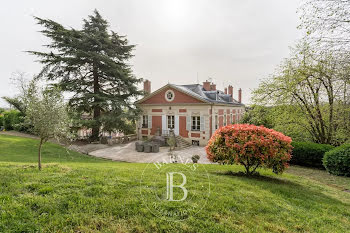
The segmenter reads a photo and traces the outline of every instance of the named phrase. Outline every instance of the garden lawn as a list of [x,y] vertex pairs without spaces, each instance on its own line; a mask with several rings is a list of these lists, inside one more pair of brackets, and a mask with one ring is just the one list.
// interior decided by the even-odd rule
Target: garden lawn
[[[120,163],[97,159],[64,149],[60,146],[48,143],[43,146],[43,171],[37,171],[37,140],[33,139],[0,135],[0,232],[164,232],[344,232],[349,231],[350,221],[350,193],[343,191],[350,188],[350,179],[331,176],[322,171],[297,167],[293,167],[282,175],[278,176],[267,170],[259,170],[262,176],[250,178],[236,174],[244,169],[240,166],[204,165],[210,176],[211,192],[207,205],[203,199],[203,210],[196,216],[180,222],[171,222],[154,216],[143,203],[140,194],[140,175],[147,164]],[[152,182],[152,176],[144,182]],[[198,174],[198,180],[204,177]]]

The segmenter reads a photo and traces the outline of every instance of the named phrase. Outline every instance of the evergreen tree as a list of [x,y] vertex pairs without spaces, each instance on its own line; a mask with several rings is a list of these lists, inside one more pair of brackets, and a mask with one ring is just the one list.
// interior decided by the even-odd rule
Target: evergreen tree
[[96,9],[93,14],[83,21],[83,27],[80,31],[72,28],[67,28],[58,23],[51,20],[35,17],[39,25],[42,25],[45,29],[41,31],[45,36],[51,39],[51,43],[47,46],[50,52],[43,52],[29,51],[29,53],[36,55],[40,58],[40,62],[45,64],[39,77],[45,75],[49,81],[56,81],[62,90],[73,93],[73,97],[70,99],[69,104],[80,113],[89,113],[93,116],[89,124],[92,128],[92,137],[97,140],[100,129],[106,121],[109,129],[122,130],[126,128],[130,123],[136,119],[138,112],[132,101],[142,93],[137,90],[137,85],[141,80],[135,77],[128,62],[132,56],[132,52],[135,46],[129,44],[125,36],[121,36],[113,31],[109,31],[109,25],[107,21],[103,19]]

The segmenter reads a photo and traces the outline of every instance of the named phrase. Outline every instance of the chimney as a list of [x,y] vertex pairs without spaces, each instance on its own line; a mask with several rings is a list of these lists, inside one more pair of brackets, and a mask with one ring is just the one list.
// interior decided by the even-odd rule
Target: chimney
[[212,83],[210,86],[210,90],[213,91],[217,90],[216,89],[216,84]]
[[241,87],[238,91],[238,102],[241,103],[242,101],[242,91]]
[[211,83],[206,80],[207,81],[203,82],[203,87],[205,91],[210,91],[210,87],[211,85],[209,84]]
[[144,95],[147,95],[151,93],[151,82],[150,81],[146,79],[144,82]]
[[228,93],[233,99],[233,87],[234,86],[230,85],[228,87]]
[[224,89],[225,94],[227,94],[227,88]]

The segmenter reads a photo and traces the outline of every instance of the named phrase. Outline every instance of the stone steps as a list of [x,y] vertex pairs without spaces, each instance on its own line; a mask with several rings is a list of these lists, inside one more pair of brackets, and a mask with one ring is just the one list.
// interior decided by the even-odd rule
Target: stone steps
[[176,149],[183,149],[188,148],[192,146],[192,144],[187,141],[180,136],[177,136],[175,137],[176,141],[176,145],[177,143]]

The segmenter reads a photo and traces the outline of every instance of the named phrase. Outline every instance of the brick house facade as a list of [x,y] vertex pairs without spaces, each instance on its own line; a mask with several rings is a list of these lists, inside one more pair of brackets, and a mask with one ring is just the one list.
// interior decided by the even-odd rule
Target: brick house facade
[[241,88],[238,92],[238,100],[233,99],[233,86],[226,87],[224,92],[216,90],[216,85],[207,81],[202,85],[198,84],[186,85],[182,85],[168,84],[157,90],[151,93],[151,86],[150,81],[146,80],[144,84],[145,97],[135,103],[142,109],[142,116],[138,123],[137,132],[139,139],[144,138],[149,138],[157,134],[161,134],[166,135],[172,129],[176,135],[180,136],[188,142],[193,144],[206,145],[215,130],[225,125],[237,123],[241,118],[244,113],[245,108],[241,101]]

